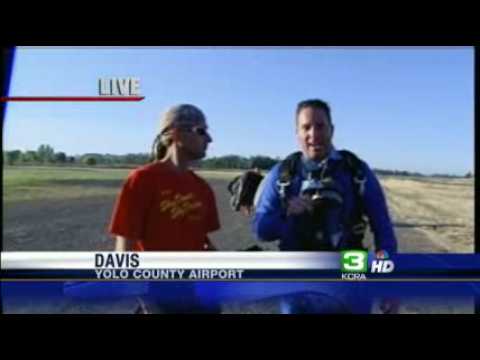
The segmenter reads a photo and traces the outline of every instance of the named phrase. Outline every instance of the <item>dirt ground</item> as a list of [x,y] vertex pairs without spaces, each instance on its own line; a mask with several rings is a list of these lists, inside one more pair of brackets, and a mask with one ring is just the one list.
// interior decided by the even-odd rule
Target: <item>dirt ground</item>
[[[401,253],[470,253],[474,251],[474,195],[473,180],[427,180],[386,178],[381,180],[387,199]],[[113,250],[113,242],[106,231],[116,197],[106,195],[77,199],[34,201],[26,201],[4,205],[3,230],[3,251],[82,251]],[[226,186],[229,181],[211,176],[209,182],[216,195],[222,229],[212,234],[211,239],[220,250],[231,251],[241,250],[256,244],[267,250],[274,250],[278,248],[276,243],[260,243],[255,240],[251,232],[249,219],[238,213],[231,211]],[[371,236],[367,236],[366,242],[371,244]],[[121,181],[117,182],[118,189],[121,185]],[[109,186],[116,186],[113,181]]]
[[[408,179],[382,178],[381,182],[385,190],[401,253],[468,253],[474,251],[474,195],[473,180]],[[65,200],[25,201],[4,205],[3,228],[3,251],[107,251],[113,249],[113,242],[106,231],[116,197],[106,195]],[[262,246],[266,250],[277,250],[277,244],[258,243],[251,234],[249,219],[230,210],[228,194],[226,187],[228,180],[219,176],[210,176],[209,182],[215,192],[222,226],[221,230],[211,236],[212,240],[219,249],[231,251],[241,250],[255,244]],[[5,313],[132,313],[137,305],[135,299],[125,299],[114,302],[82,302],[58,298],[58,303],[33,301],[29,299],[4,299],[3,305]],[[473,299],[461,299],[446,301],[427,299],[407,299],[401,303],[399,313],[473,313]],[[223,313],[278,313],[280,309],[278,300],[267,299],[247,304],[224,304]],[[110,181],[109,186],[120,188],[121,184]],[[378,304],[373,307],[373,314],[378,312]],[[371,243],[371,235],[366,241]]]

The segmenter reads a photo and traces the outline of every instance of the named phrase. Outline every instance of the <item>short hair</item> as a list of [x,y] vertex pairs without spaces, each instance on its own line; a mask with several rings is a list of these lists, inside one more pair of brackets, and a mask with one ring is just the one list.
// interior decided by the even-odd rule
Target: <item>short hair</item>
[[308,99],[310,100],[305,100],[298,103],[296,111],[296,116],[295,118],[297,123],[298,117],[298,116],[301,110],[307,108],[312,108],[319,109],[325,111],[326,114],[330,124],[332,124],[331,113],[330,107],[328,103],[322,100],[318,99]]

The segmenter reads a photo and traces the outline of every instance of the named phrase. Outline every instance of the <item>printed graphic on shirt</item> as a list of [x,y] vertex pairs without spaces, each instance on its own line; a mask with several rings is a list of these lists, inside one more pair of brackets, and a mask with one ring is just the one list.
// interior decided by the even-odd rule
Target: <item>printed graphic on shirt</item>
[[171,220],[177,220],[186,219],[192,221],[198,221],[202,218],[199,213],[202,206],[202,202],[198,200],[193,193],[189,193],[185,194],[177,193],[174,194],[172,190],[165,190],[161,192],[161,197],[163,198],[160,202],[159,206],[160,212],[165,214],[170,217]]

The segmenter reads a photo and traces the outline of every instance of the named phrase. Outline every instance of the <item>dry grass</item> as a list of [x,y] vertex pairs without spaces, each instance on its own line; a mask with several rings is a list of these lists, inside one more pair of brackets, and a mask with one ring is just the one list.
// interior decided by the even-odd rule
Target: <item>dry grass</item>
[[[465,253],[474,251],[474,188],[472,179],[405,179],[393,178],[383,178],[381,181],[385,191],[392,218],[398,229],[404,228],[416,231],[432,244],[432,249],[424,249],[430,252],[435,252],[435,246],[439,252]],[[400,251],[405,252],[419,252],[414,245],[400,239]]]

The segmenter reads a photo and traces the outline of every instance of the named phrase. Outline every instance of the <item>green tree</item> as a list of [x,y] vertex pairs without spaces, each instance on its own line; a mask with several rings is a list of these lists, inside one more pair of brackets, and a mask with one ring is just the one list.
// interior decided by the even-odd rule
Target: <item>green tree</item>
[[84,163],[87,165],[91,166],[95,166],[97,163],[97,161],[95,157],[89,156],[84,158]]
[[12,165],[20,160],[22,156],[22,152],[19,150],[15,150],[11,151],[8,151],[4,152],[4,160],[8,165]]
[[29,150],[31,151],[26,151],[26,152],[22,154],[22,162],[33,163],[38,161],[37,151],[33,151]]
[[55,158],[55,162],[60,163],[65,163],[67,161],[67,157],[65,153],[63,152],[57,152],[59,153],[55,153],[54,160]]
[[55,155],[54,149],[49,145],[41,144],[37,150],[37,156],[39,160],[40,161],[44,163],[51,162],[55,161],[54,153]]
[[92,158],[95,159],[95,164],[103,164],[104,162],[104,158],[102,154],[94,153],[86,153],[81,156],[81,162],[85,164],[88,158]]
[[278,160],[270,158],[271,157],[258,155],[250,158],[250,166],[253,167],[257,167],[263,170],[268,170],[272,168],[278,161]]

